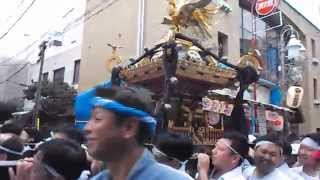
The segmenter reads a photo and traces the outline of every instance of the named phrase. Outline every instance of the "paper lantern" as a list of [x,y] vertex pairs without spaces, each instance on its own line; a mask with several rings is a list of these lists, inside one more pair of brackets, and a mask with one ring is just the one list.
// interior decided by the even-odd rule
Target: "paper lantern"
[[287,100],[286,98],[287,106],[288,106],[292,108],[298,108],[301,104],[304,91],[302,87],[296,86],[292,86],[290,87],[289,88],[287,94]]

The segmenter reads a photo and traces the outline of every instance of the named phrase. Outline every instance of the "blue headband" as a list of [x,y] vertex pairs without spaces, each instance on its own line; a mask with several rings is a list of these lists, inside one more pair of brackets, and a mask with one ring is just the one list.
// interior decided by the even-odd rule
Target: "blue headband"
[[94,107],[101,107],[107,110],[109,110],[115,112],[120,115],[126,117],[135,117],[139,118],[140,121],[146,124],[147,124],[149,130],[151,134],[154,134],[156,127],[156,120],[151,116],[147,113],[141,110],[131,107],[126,106],[116,101],[99,97],[93,97],[91,101],[91,105]]
[[109,81],[102,83],[81,93],[78,94],[75,100],[74,110],[76,118],[79,121],[87,121],[89,120],[91,116],[92,104],[90,103],[92,98],[96,97],[96,89],[99,87],[103,87],[108,88],[112,87],[112,83]]

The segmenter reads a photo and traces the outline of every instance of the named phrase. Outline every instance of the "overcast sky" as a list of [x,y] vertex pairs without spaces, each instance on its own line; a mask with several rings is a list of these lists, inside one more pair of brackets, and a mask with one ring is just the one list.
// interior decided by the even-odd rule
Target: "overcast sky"
[[320,0],[285,0],[288,2],[299,11],[308,19],[320,29]]
[[[23,51],[25,47],[41,37],[44,33],[48,31],[57,30],[61,29],[62,24],[66,22],[66,20],[70,19],[69,16],[79,16],[82,12],[77,11],[74,9],[79,9],[81,5],[84,6],[84,4],[80,4],[85,0],[2,0],[0,8],[0,54],[0,63],[1,61],[1,56],[10,57],[15,55],[19,52]],[[34,3],[27,13],[24,16],[10,31],[5,37],[1,39],[1,36],[6,33],[12,24],[15,23],[18,18],[28,7],[33,1]]]
[[[85,0],[2,0],[0,8],[0,63],[3,56],[7,57],[11,57],[24,50],[26,46],[39,39],[41,35],[49,30],[59,29],[61,22],[65,22],[69,15],[76,16],[82,13],[71,9],[78,8],[84,5]],[[312,22],[320,28],[320,0],[286,0],[290,3],[303,14]],[[32,2],[34,2],[33,6],[30,9],[25,15],[7,35],[1,38],[8,30],[10,27]]]

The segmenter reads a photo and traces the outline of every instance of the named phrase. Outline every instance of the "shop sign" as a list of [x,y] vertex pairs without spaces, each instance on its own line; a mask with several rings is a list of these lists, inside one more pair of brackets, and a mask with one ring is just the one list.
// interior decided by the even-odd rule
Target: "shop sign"
[[277,8],[279,3],[279,0],[257,0],[255,6],[255,7],[257,14],[262,15],[262,16],[270,14],[273,10]]
[[271,111],[267,110],[266,111],[266,119],[274,130],[279,131],[283,130],[284,125],[284,121],[283,116],[280,115],[276,112]]
[[231,116],[232,111],[234,107],[234,105],[232,104],[230,104],[224,101],[215,100],[211,100],[210,98],[205,97],[203,98],[202,99],[202,109],[205,111],[213,112],[221,114],[224,114],[228,116]]

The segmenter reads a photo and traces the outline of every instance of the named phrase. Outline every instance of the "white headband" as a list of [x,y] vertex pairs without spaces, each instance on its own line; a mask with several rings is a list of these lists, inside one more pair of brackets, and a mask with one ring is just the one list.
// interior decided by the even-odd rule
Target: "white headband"
[[8,153],[14,154],[17,155],[23,155],[23,151],[21,152],[16,152],[18,151],[11,150],[0,145],[0,150],[2,150]]
[[236,150],[226,143],[222,141],[218,141],[221,142],[223,144],[234,153],[240,156],[241,159],[243,159],[245,158],[241,156],[243,155],[239,155],[241,154],[236,151]]
[[280,149],[280,153],[282,156],[283,152],[283,148],[280,146],[270,141],[264,140],[257,142],[255,146],[255,148],[257,148],[262,145],[270,144],[271,145],[275,145],[279,147]]
[[301,142],[300,144],[302,144],[306,146],[310,147],[316,150],[320,150],[320,147],[318,143],[313,140],[313,139],[309,137],[305,137]]
[[263,140],[258,142],[257,142],[255,146],[256,149],[257,147],[262,145],[269,144],[275,145],[276,144],[270,141]]
[[186,164],[187,164],[189,160],[181,161],[178,159],[174,157],[171,157],[167,155],[163,152],[154,146],[153,147],[151,150],[153,154],[153,155],[157,156],[161,156],[173,159],[179,162],[180,162],[181,165],[179,169],[177,170],[181,171],[186,172]]

